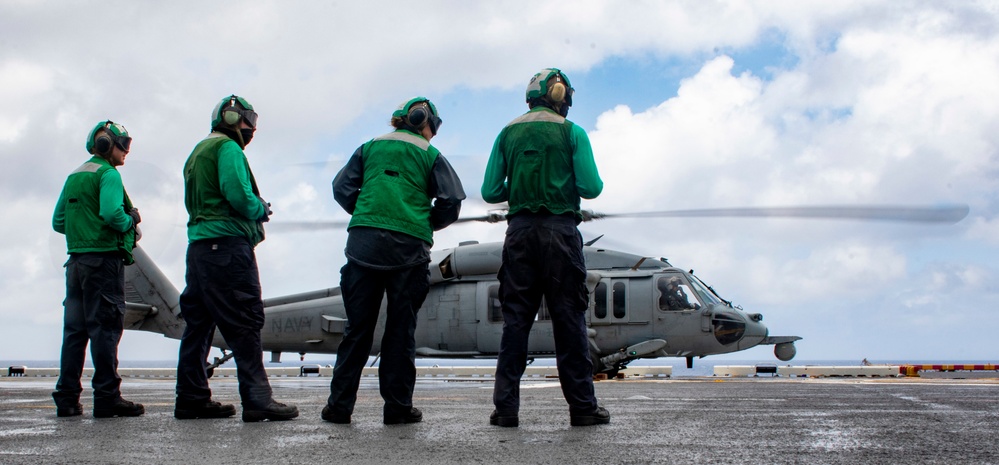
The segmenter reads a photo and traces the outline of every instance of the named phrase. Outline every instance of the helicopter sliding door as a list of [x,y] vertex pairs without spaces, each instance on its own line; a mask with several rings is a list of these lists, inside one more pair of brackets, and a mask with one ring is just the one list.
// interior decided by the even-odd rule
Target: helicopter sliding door
[[476,283],[466,283],[458,282],[439,285],[432,287],[421,310],[421,320],[416,329],[416,339],[424,346],[432,349],[446,351],[474,351],[478,315],[476,313]]
[[477,351],[485,353],[498,353],[502,334],[503,321],[501,304],[498,293],[499,284],[494,281],[484,281],[478,283],[477,296],[478,319],[477,328]]
[[[485,353],[494,354],[499,352],[503,328],[503,320],[502,307],[499,297],[499,284],[493,280],[489,282],[479,282],[477,291],[478,295],[477,306],[479,308],[477,334],[477,351]],[[530,332],[528,350],[529,354],[554,354],[554,341],[551,318],[546,302],[543,298],[540,307]]]

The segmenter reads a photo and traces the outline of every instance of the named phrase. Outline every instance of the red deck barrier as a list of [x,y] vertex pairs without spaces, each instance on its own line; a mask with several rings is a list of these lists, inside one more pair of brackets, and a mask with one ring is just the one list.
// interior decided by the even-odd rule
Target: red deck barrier
[[953,371],[994,371],[999,370],[999,364],[906,364],[899,366],[899,373],[908,377],[918,377],[920,371],[944,371],[948,372]]

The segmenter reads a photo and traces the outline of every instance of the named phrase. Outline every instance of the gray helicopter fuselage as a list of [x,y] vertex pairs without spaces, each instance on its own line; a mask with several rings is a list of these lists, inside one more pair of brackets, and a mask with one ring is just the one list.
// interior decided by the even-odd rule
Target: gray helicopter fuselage
[[[649,356],[695,357],[743,350],[761,343],[769,335],[759,316],[729,306],[689,275],[665,261],[589,246],[584,248],[588,273],[587,280],[590,296],[586,319],[594,355],[607,356],[648,340],[664,340],[666,345]],[[430,266],[431,289],[419,313],[415,337],[418,355],[433,357],[493,357],[498,353],[503,326],[496,274],[501,263],[502,243],[471,243],[433,252]],[[274,352],[335,353],[346,326],[344,306],[337,287],[325,290],[266,300],[266,316],[263,334],[264,350]],[[543,303],[529,337],[529,351],[534,356],[550,356],[555,352],[551,320]],[[690,291],[689,297],[699,308],[670,309],[662,307],[662,294],[656,282],[676,276]],[[383,310],[372,349],[373,356],[379,352],[384,319]]]

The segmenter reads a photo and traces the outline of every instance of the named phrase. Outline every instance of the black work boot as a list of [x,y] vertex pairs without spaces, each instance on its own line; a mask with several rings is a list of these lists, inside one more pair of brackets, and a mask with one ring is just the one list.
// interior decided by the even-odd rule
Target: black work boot
[[233,416],[236,412],[234,405],[230,404],[222,404],[218,402],[210,400],[202,401],[183,401],[178,399],[175,406],[175,418],[180,419],[197,419],[220,418],[225,418]]
[[422,413],[418,408],[413,407],[408,410],[410,411],[398,412],[385,412],[384,414],[383,423],[387,425],[401,424],[405,424],[421,422],[423,417]]
[[519,427],[519,419],[517,414],[510,415],[508,414],[504,415],[500,415],[498,411],[494,410],[491,414],[489,419],[490,425],[504,427]]
[[280,421],[291,420],[299,415],[298,407],[284,404],[272,400],[268,405],[262,408],[251,409],[244,407],[241,419],[245,422],[257,422],[266,420],[275,421]]
[[329,405],[326,405],[323,409],[321,413],[321,419],[325,421],[337,424],[351,424],[351,415],[347,414],[342,414],[334,413]]
[[83,414],[83,408],[82,404],[78,403],[74,406],[64,407],[57,407],[57,417],[68,417],[79,416]]
[[100,406],[95,405],[93,415],[96,418],[129,417],[135,417],[145,414],[144,405],[128,401],[122,398],[117,398],[112,404]]
[[589,426],[603,424],[609,424],[610,420],[610,413],[604,408],[598,406],[595,411],[589,414],[570,414],[570,422],[571,426]]

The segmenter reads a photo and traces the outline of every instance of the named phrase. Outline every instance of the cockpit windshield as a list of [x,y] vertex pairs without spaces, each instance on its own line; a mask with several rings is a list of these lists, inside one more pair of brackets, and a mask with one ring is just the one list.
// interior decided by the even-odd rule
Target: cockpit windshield
[[711,304],[723,304],[724,302],[695,277],[690,280],[690,284],[694,291],[700,298],[702,300]]

